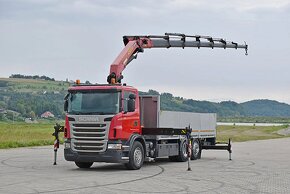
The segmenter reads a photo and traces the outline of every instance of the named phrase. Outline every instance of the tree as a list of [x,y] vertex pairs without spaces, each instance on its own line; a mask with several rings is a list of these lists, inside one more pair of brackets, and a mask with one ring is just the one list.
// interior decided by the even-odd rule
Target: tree
[[6,103],[4,101],[0,101],[0,109],[6,109]]
[[31,119],[34,120],[36,117],[35,113],[33,112],[35,111],[31,111],[30,114],[29,114]]
[[149,89],[148,94],[151,95],[160,95],[159,92],[151,89]]
[[6,114],[2,113],[0,113],[0,120],[2,121],[7,119],[6,116]]
[[173,97],[174,96],[170,93],[162,93],[161,96],[162,97],[169,99],[172,99]]

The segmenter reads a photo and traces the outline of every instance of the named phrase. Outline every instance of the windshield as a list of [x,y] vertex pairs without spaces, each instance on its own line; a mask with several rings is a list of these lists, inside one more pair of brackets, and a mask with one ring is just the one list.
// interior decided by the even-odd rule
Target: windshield
[[120,99],[120,92],[100,91],[74,91],[70,93],[68,100],[68,113],[73,114],[115,114],[119,112],[120,108],[119,109]]

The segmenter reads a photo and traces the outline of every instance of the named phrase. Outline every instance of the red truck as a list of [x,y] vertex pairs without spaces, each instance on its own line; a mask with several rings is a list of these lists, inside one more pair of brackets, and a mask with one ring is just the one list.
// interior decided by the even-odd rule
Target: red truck
[[161,157],[168,157],[172,160],[183,161],[187,161],[187,158],[196,159],[200,158],[202,149],[210,149],[214,147],[216,134],[215,128],[213,129],[204,128],[191,130],[191,127],[195,121],[190,113],[181,113],[175,116],[173,112],[171,118],[180,118],[179,124],[172,127],[160,124],[161,120],[160,102],[158,96],[140,96],[136,88],[120,83],[123,77],[122,73],[125,68],[131,61],[137,57],[137,54],[147,48],[194,47],[200,48],[204,47],[213,48],[242,48],[247,51],[248,46],[246,44],[242,45],[232,42],[228,42],[223,39],[217,39],[207,36],[190,36],[182,34],[171,33],[167,33],[163,36],[123,36],[125,47],[116,59],[111,66],[109,75],[107,79],[108,84],[82,84],[78,81],[73,86],[68,89],[68,93],[65,98],[65,103],[64,108],[66,112],[64,131],[65,142],[64,145],[64,156],[67,161],[74,161],[79,168],[90,168],[94,162],[124,163],[127,168],[136,170],[141,168],[145,160],[149,160]]

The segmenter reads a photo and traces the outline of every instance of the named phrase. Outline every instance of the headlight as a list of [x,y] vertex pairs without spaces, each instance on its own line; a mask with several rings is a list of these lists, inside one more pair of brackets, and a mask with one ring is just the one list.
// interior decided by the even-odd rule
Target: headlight
[[122,149],[122,144],[108,144],[108,149],[120,149],[118,150]]
[[71,148],[71,143],[69,142],[65,142],[64,144],[64,148],[68,149]]

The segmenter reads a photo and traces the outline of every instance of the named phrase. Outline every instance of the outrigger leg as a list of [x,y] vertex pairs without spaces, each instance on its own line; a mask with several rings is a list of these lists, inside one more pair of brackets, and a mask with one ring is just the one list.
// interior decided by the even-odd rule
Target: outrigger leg
[[191,147],[192,146],[191,141],[191,134],[192,130],[190,126],[187,128],[186,134],[187,140],[187,145],[188,143],[187,148],[187,155],[188,167],[187,171],[192,171],[190,165],[191,156],[192,152]]
[[217,143],[214,145],[202,145],[202,149],[209,150],[227,150],[229,153],[229,160],[232,160],[231,156],[232,152],[231,145],[231,141],[229,138],[228,143]]
[[64,126],[60,126],[57,122],[56,125],[54,127],[54,133],[52,134],[55,138],[54,143],[54,161],[53,165],[57,165],[57,151],[59,147],[59,133],[64,131]]
[[231,140],[229,137],[228,144],[228,148],[229,156],[229,160],[232,160],[231,156],[232,152],[231,147]]

